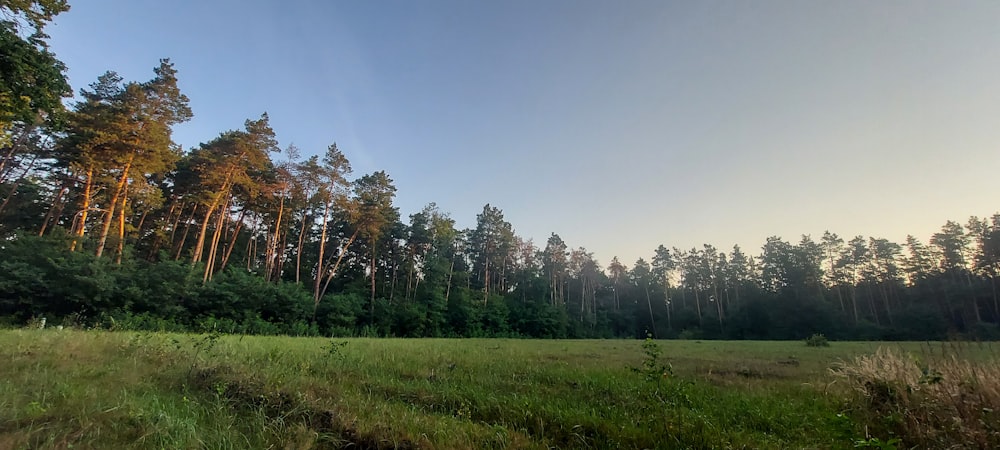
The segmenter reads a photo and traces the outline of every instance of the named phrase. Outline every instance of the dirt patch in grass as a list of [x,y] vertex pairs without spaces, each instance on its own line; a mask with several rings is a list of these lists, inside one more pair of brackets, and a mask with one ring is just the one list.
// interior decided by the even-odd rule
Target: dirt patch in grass
[[[497,426],[509,428],[515,441],[541,443],[552,448],[652,448],[656,446],[655,437],[644,430],[636,435],[628,435],[632,430],[624,430],[598,418],[576,414],[570,411],[560,412],[541,408],[524,411],[513,411],[501,401],[487,401],[475,396],[448,395],[421,390],[410,390],[398,387],[384,387],[376,389],[386,400],[402,403],[437,414],[450,416],[490,427]],[[568,389],[578,389],[580,384],[568,381],[565,385]]]
[[320,441],[314,443],[312,448],[323,449],[330,449],[347,447],[366,450],[403,449],[417,448],[411,441],[396,439],[385,439],[360,432],[350,424],[345,422],[336,410],[317,405],[307,400],[300,394],[296,395],[270,386],[259,380],[244,377],[229,368],[214,367],[194,371],[190,377],[191,386],[199,390],[214,393],[227,400],[234,410],[258,411],[271,420],[281,421],[296,434],[313,434],[323,436],[334,436],[328,442]]
[[708,367],[702,370],[707,380],[717,385],[722,385],[729,384],[735,381],[781,381],[790,379],[794,376],[788,372],[790,366],[782,365],[778,364],[748,364],[722,367],[716,366]]

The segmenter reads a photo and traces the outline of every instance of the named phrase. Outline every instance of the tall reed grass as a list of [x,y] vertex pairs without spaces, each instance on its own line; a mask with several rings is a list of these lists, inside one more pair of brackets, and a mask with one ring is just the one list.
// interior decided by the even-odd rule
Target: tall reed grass
[[854,400],[872,428],[872,433],[900,439],[905,448],[972,448],[993,449],[1000,448],[1000,361],[996,357],[976,360],[964,358],[963,346],[972,344],[946,343],[936,353],[932,347],[926,347],[920,356],[887,347],[880,347],[872,354],[857,356],[852,360],[836,364],[832,370],[837,376],[846,379],[857,395]]

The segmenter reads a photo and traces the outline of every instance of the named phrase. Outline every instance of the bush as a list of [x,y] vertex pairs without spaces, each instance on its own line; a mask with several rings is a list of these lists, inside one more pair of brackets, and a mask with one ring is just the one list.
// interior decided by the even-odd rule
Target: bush
[[701,330],[695,329],[685,329],[678,334],[678,339],[685,340],[694,340],[702,338],[702,334]]
[[828,347],[830,344],[827,338],[822,334],[814,334],[805,340],[806,345],[810,347]]

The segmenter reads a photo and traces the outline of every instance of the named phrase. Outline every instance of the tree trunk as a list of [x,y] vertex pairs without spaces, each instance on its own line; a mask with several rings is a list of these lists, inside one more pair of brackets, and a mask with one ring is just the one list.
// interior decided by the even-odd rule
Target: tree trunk
[[880,284],[879,289],[881,296],[883,300],[883,304],[886,310],[886,318],[890,326],[894,325],[893,324],[893,320],[889,298],[888,291],[887,293],[884,282]]
[[874,297],[871,287],[871,283],[866,283],[866,289],[868,293],[868,303],[870,311],[872,314],[876,325],[881,326],[881,321],[878,314],[876,309]]
[[840,284],[836,284],[834,287],[839,303],[842,312],[846,311]]
[[205,212],[205,217],[202,223],[195,246],[192,257],[192,266],[201,261],[203,255],[205,239],[207,232],[208,224],[212,215],[224,197],[228,197],[231,186],[231,181],[235,168],[231,167],[223,181],[222,185]]
[[218,271],[221,271],[225,269],[229,261],[240,232],[244,223],[244,220],[247,208],[245,206],[241,211],[240,215],[236,222],[235,230],[226,249]]
[[180,260],[181,255],[184,248],[184,245],[189,234],[190,229],[191,225],[194,221],[197,212],[198,206],[197,204],[194,204],[192,208],[191,214],[189,218],[185,223],[184,232],[182,236],[181,240],[177,245],[175,256],[174,260]]
[[672,331],[672,305],[670,300],[669,287],[669,283],[665,283],[664,288],[664,297],[668,323],[667,322],[668,328],[667,326],[668,331]]
[[454,267],[454,254],[451,259],[451,263],[449,269],[446,286],[445,302],[446,304],[449,300],[450,295],[450,291],[452,284],[453,273]]
[[696,307],[699,323],[699,327],[703,326],[702,312],[700,306],[700,298],[697,287],[693,290],[695,295]]
[[411,290],[414,272],[416,263],[415,260],[415,250],[411,246],[410,253],[410,261],[408,274],[407,281],[405,299],[409,300],[411,294]]
[[28,165],[23,171],[21,175],[13,185],[10,190],[6,198],[0,206],[0,213],[2,213],[6,208],[10,201],[16,193],[17,189],[19,188],[25,177],[30,171],[33,167],[38,157],[37,154],[32,157],[32,159]]
[[56,211],[61,211],[63,204],[64,204],[63,199],[66,193],[68,193],[69,189],[64,183],[60,188],[44,218],[38,235],[40,237],[44,235],[50,223],[57,222],[59,218],[59,213]]
[[281,233],[278,247],[280,251],[277,258],[277,262],[274,268],[274,272],[271,277],[272,281],[278,282],[281,280],[283,272],[285,260],[285,251],[287,248],[287,241],[289,228],[284,228]]
[[490,265],[490,259],[488,255],[485,260],[484,277],[485,282],[484,285],[484,295],[483,304],[486,305],[488,301],[489,293],[490,277],[490,273],[489,269]]
[[324,256],[326,243],[327,223],[329,218],[330,202],[329,200],[325,202],[323,217],[321,224],[321,235],[319,243],[319,248],[317,262],[317,266],[314,287],[314,316],[315,314],[315,310],[318,306],[321,296],[321,282],[326,274],[324,268]]
[[95,254],[98,258],[102,256],[107,240],[113,220],[115,211],[119,202],[128,180],[129,172],[135,155],[131,155],[122,170],[120,178],[117,183],[106,213],[101,232],[98,242]]
[[991,273],[989,277],[990,283],[994,309],[994,321],[1000,326],[1000,301],[998,301],[998,292],[996,284],[995,276]]
[[218,248],[224,229],[227,217],[229,213],[229,207],[232,196],[227,196],[223,206],[218,210],[216,224],[210,244],[209,249],[209,254],[206,260],[205,269],[203,273],[203,284],[210,282],[215,267]]
[[314,311],[313,313],[314,317],[320,300],[325,293],[338,268],[347,252],[348,247],[352,244],[358,235],[358,231],[355,231],[349,239],[340,249],[338,257],[336,261],[327,274],[326,280],[314,301]]
[[[81,208],[78,214],[78,220],[76,223],[76,228],[72,233],[78,238],[82,238],[86,229],[86,223],[90,206],[90,201],[93,179],[93,166],[87,168],[87,171],[85,175],[84,186],[81,203]],[[71,252],[75,250],[78,243],[78,239],[73,239],[70,250]]]
[[137,241],[142,239],[143,228],[149,212],[149,209],[145,209],[140,216],[139,221],[135,228],[136,238],[137,236]]
[[655,322],[651,305],[651,301],[649,292],[648,285],[644,287],[647,301],[647,305],[649,310],[651,324],[652,330],[651,330],[654,340],[657,336]]
[[[390,305],[393,303],[395,290],[396,290],[397,286],[398,270],[399,266],[396,262],[394,257],[393,260],[391,279],[388,290],[389,290],[389,298],[388,300]],[[404,304],[410,300],[404,295]]]
[[[13,160],[14,155],[18,148],[22,148],[27,140],[27,139],[36,126],[33,123],[22,131],[16,143],[12,143],[8,152],[0,161],[0,184],[6,181],[5,169],[8,162]],[[9,169],[13,172],[13,167]],[[35,158],[37,158],[36,154]]]
[[208,225],[215,210],[218,206],[224,193],[220,191],[209,205],[205,212],[193,251],[192,256],[192,266],[196,264],[202,260],[206,234],[207,236]]
[[854,324],[857,325],[859,318],[858,314],[857,295],[857,287],[856,283],[852,281],[851,288],[851,295],[852,309],[854,320]]
[[129,184],[126,182],[122,195],[118,218],[118,238],[115,255],[115,262],[117,265],[121,264],[124,248],[125,236],[126,236],[125,229],[126,221],[125,216],[127,207],[128,191]]
[[371,242],[372,248],[370,268],[371,282],[370,317],[371,323],[374,327],[375,322],[374,310],[376,295],[376,246],[376,240],[373,238]]
[[302,221],[297,243],[296,260],[295,280],[297,285],[301,283],[301,264],[302,252],[304,245],[304,237],[309,226],[310,216],[303,211]]
[[284,198],[282,195],[279,200],[279,209],[274,228],[274,233],[269,238],[268,248],[266,253],[265,274],[265,279],[268,281],[272,281],[272,277],[275,265],[277,264],[278,245],[284,206]]

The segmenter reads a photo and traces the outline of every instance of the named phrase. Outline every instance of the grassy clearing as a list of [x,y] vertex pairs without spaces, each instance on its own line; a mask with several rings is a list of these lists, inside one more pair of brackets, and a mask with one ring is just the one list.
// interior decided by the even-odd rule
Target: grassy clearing
[[[866,437],[862,414],[847,414],[850,383],[828,370],[838,362],[876,351],[877,344],[838,342],[823,348],[806,347],[802,342],[661,341],[657,343],[673,372],[648,379],[631,368],[642,368],[645,356],[639,341],[604,341],[337,339],[99,332],[64,330],[12,330],[0,333],[0,380],[0,448],[535,448],[845,448]],[[990,349],[973,349],[974,358],[991,358]],[[901,351],[920,351],[920,344],[898,344]]]

